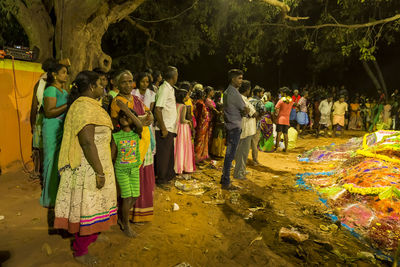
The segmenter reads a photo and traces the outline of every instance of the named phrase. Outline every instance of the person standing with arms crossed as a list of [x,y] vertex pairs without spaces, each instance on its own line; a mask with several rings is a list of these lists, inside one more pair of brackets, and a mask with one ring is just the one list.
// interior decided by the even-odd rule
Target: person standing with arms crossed
[[223,169],[222,177],[220,182],[222,189],[229,190],[234,190],[239,189],[232,185],[230,179],[230,171],[232,166],[232,162],[235,157],[236,152],[240,139],[242,120],[242,116],[248,115],[249,110],[246,106],[238,90],[242,84],[243,78],[243,72],[237,69],[233,69],[228,72],[228,77],[230,84],[223,94],[223,101],[225,120],[225,125],[227,132],[227,145]]

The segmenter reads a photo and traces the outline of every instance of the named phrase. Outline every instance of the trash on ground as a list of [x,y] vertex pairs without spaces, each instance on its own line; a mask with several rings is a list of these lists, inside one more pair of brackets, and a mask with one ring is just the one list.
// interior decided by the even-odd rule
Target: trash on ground
[[264,210],[264,207],[258,207],[254,208],[248,208],[249,211],[254,212],[258,211],[259,210]]
[[261,236],[259,236],[257,237],[250,242],[249,246],[250,246],[256,241],[260,241],[264,238]]
[[225,203],[225,200],[216,199],[216,200],[207,201],[203,201],[203,203],[208,204],[220,205]]
[[300,243],[301,242],[303,242],[309,238],[309,236],[308,234],[304,234],[300,233],[296,228],[287,229],[289,228],[282,227],[279,232],[279,239],[282,240],[293,240]]
[[173,211],[178,211],[180,209],[178,204],[176,203],[174,203],[173,206]]
[[245,218],[244,216],[244,220],[248,220],[254,217],[254,215],[251,211]]

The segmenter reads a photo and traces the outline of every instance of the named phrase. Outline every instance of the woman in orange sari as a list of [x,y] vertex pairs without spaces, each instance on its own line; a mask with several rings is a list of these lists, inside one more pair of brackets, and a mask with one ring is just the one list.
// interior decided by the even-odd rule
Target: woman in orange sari
[[117,76],[116,81],[119,90],[119,94],[113,100],[111,107],[111,116],[114,126],[117,126],[118,122],[117,118],[120,110],[116,102],[118,98],[130,108],[134,110],[143,124],[143,130],[140,142],[139,144],[140,156],[143,163],[140,169],[140,195],[134,206],[133,216],[132,220],[135,222],[141,222],[152,221],[153,217],[153,199],[155,184],[155,177],[153,163],[153,156],[152,152],[155,146],[155,137],[149,129],[153,122],[153,116],[151,112],[138,97],[131,94],[134,82],[133,80],[133,76],[130,71],[125,70]]

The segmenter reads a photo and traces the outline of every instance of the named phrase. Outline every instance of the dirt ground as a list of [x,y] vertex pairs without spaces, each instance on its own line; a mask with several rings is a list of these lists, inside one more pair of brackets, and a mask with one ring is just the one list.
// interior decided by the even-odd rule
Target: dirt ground
[[[155,192],[155,214],[153,222],[142,225],[134,225],[134,229],[140,234],[136,239],[125,238],[117,226],[104,233],[111,241],[105,243],[97,242],[90,246],[89,251],[100,259],[100,266],[174,266],[184,262],[194,266],[367,266],[386,265],[382,261],[374,264],[367,260],[349,260],[349,257],[356,257],[359,252],[373,252],[365,244],[354,237],[345,229],[322,231],[320,225],[329,226],[333,222],[325,216],[327,208],[319,202],[317,194],[295,187],[296,174],[300,172],[333,169],[332,163],[322,164],[302,163],[297,161],[297,156],[303,151],[315,146],[346,142],[347,138],[323,138],[316,139],[310,136],[298,140],[296,149],[287,153],[259,153],[261,166],[256,167],[248,166],[248,180],[233,182],[242,189],[234,193],[220,191],[219,183],[222,161],[218,161],[215,169],[210,165],[203,166],[193,176],[197,184],[207,184],[207,191],[201,195],[199,191],[187,192],[179,190],[174,186],[169,191],[157,188]],[[47,222],[47,210],[39,206],[40,188],[39,183],[30,181],[28,175],[20,171],[0,175],[0,215],[5,216],[0,222],[0,258],[3,266],[79,266],[72,257],[71,238],[63,238],[58,235],[48,235]],[[310,235],[307,241],[299,243],[280,240],[278,234],[282,227],[290,228],[295,227],[302,233]],[[174,203],[179,204],[179,210],[172,211]],[[185,185],[194,181],[178,180]],[[189,195],[196,192],[200,195]]]

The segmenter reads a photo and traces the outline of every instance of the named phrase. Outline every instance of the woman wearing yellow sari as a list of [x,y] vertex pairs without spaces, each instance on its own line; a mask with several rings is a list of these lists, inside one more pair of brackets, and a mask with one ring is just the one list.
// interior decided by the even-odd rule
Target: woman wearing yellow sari
[[55,207],[55,228],[64,229],[75,235],[75,239],[73,243],[74,256],[77,261],[89,265],[96,263],[96,259],[88,254],[88,246],[97,240],[98,233],[106,230],[117,222],[117,200],[115,179],[110,147],[112,124],[107,112],[102,108],[100,100],[104,90],[97,73],[90,71],[83,71],[77,75],[72,87],[68,105],[68,112],[66,116],[58,166],[61,177]]

